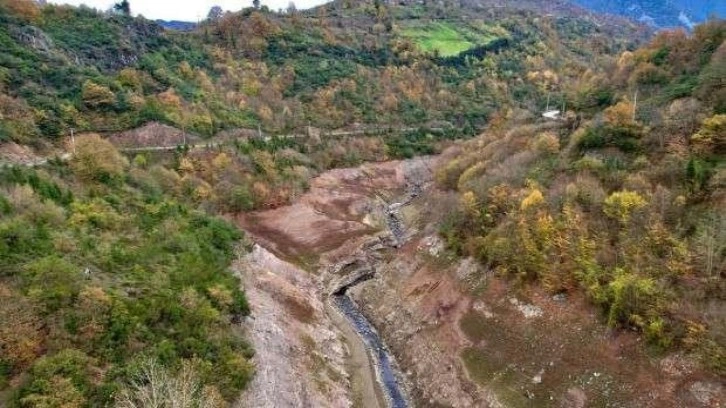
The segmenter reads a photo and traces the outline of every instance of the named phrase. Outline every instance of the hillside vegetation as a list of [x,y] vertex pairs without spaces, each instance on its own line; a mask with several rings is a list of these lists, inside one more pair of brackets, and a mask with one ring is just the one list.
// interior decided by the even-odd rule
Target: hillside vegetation
[[[478,259],[490,270],[510,278],[523,287],[538,283],[553,294],[583,291],[602,311],[603,321],[611,326],[639,330],[655,350],[683,350],[701,359],[702,364],[723,375],[726,371],[726,322],[723,317],[726,267],[726,89],[722,80],[726,77],[726,23],[715,20],[697,27],[692,37],[682,32],[663,32],[647,45],[633,52],[627,51],[601,69],[591,71],[562,89],[570,109],[561,122],[537,122],[523,112],[513,110],[503,115],[480,137],[461,146],[436,173],[439,186],[459,192],[460,209],[443,225],[442,232],[452,250]],[[610,95],[605,103],[598,95]]]
[[[14,407],[150,406],[154,398],[190,397],[189,406],[224,406],[236,399],[253,375],[252,352],[237,323],[252,310],[230,265],[247,246],[242,232],[219,216],[285,205],[306,190],[310,179],[326,169],[434,153],[487,129],[481,137],[460,143],[438,174],[439,186],[459,192],[461,205],[441,229],[450,247],[525,285],[537,282],[553,292],[583,291],[602,309],[608,324],[640,330],[659,349],[687,349],[719,373],[724,371],[723,275],[724,271],[724,132],[726,108],[724,22],[715,20],[696,29],[693,37],[681,32],[664,32],[639,49],[649,32],[637,25],[576,13],[558,3],[557,12],[546,15],[533,8],[488,8],[466,4],[384,4],[378,1],[338,1],[307,11],[272,12],[263,6],[212,17],[190,32],[170,32],[143,18],[25,0],[0,0],[0,150],[21,144],[42,156],[59,150],[74,151],[67,161],[53,160],[38,166],[2,166],[0,179],[0,405]],[[195,140],[220,142],[215,147],[122,155],[111,143],[120,132],[158,121],[194,135]],[[359,125],[382,130],[378,135],[317,137],[314,129],[355,128]],[[542,123],[536,119],[547,104],[568,107],[563,122]],[[269,138],[249,137],[261,129]]]
[[35,407],[61,407],[102,406],[111,402],[114,394],[141,375],[149,363],[175,370],[187,367],[198,376],[199,391],[216,400],[233,399],[252,376],[251,349],[230,322],[247,314],[250,310],[237,280],[228,269],[241,233],[234,226],[183,204],[166,194],[164,168],[132,165],[108,143],[95,136],[79,137],[77,156],[69,163],[53,163],[45,169],[6,168],[0,171],[0,254],[3,261],[0,271],[0,350],[0,389],[12,389],[5,401],[12,406]]
[[[466,133],[483,126],[497,106],[513,103],[530,107],[544,104],[545,90],[556,82],[580,75],[604,53],[617,52],[633,46],[644,33],[634,26],[621,27],[567,15],[542,19],[532,11],[501,9],[490,11],[452,7],[385,6],[380,3],[335,2],[312,11],[281,14],[252,9],[207,20],[194,32],[167,32],[153,22],[118,14],[102,14],[92,9],[50,5],[41,7],[27,0],[3,0],[0,4],[0,112],[6,119],[0,128],[0,139],[42,147],[68,135],[71,129],[106,133],[133,128],[154,119],[208,137],[226,129],[258,127],[271,132],[290,132],[310,125],[330,129],[358,123],[419,126],[447,122]],[[527,74],[550,70],[559,74],[528,81]],[[441,60],[428,52],[450,57]],[[455,55],[466,49],[471,55]]]

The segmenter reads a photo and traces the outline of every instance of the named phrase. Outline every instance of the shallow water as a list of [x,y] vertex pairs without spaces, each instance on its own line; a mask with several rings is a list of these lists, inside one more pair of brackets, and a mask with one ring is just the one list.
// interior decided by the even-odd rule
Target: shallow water
[[360,311],[351,298],[344,293],[333,296],[333,303],[349,321],[359,335],[363,338],[364,342],[375,358],[376,368],[383,389],[392,408],[408,408],[408,403],[397,379],[396,370],[393,366],[391,357],[387,349],[370,323]]

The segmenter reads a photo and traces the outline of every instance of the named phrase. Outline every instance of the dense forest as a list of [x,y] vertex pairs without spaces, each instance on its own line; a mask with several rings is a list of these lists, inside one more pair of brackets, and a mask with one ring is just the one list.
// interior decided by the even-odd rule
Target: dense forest
[[[722,315],[726,258],[726,86],[726,23],[715,19],[697,27],[692,34],[673,30],[654,35],[642,25],[565,10],[546,16],[530,8],[485,8],[452,3],[393,5],[376,1],[336,1],[312,10],[274,12],[262,6],[231,13],[213,13],[193,31],[175,32],[120,9],[109,12],[17,0],[0,0],[0,150],[22,144],[43,157],[68,148],[71,131],[76,135],[70,160],[52,159],[40,166],[3,166],[0,177],[0,405],[27,407],[145,406],[152,399],[187,391],[197,406],[222,406],[234,400],[253,376],[252,349],[235,324],[251,311],[232,265],[235,258],[249,249],[243,232],[222,217],[227,214],[285,205],[305,190],[310,179],[326,169],[438,153],[449,147],[436,177],[440,188],[455,191],[460,204],[440,229],[453,253],[477,258],[482,264],[522,285],[541,285],[553,293],[583,291],[602,311],[605,324],[640,331],[657,350],[685,350],[719,374],[726,370],[726,324]],[[243,128],[267,133],[271,138],[240,138],[210,149],[180,148],[162,153],[122,153],[105,136],[159,121],[210,142]],[[383,129],[378,135],[289,138],[285,134],[305,133],[309,126],[326,130],[369,126]],[[560,121],[544,121],[539,115],[547,107],[564,107]],[[166,387],[151,390],[152,378],[165,379]]]

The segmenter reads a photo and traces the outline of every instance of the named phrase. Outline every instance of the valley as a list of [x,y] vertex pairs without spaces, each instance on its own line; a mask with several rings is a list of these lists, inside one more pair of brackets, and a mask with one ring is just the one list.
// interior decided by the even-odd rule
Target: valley
[[[260,408],[275,407],[386,408],[391,407],[714,408],[726,406],[726,21],[714,17],[692,27],[690,17],[722,9],[711,2],[633,2],[619,6],[599,1],[534,0],[424,1],[337,0],[308,9],[273,10],[256,0],[231,13],[215,7],[199,23],[162,25],[137,14],[136,2],[77,7],[32,0],[0,0],[0,406],[11,408]],[[663,30],[681,20],[688,30]]]
[[[306,382],[285,380],[289,375],[260,374],[253,382],[249,402],[264,394],[278,406],[408,406],[396,400],[391,404],[388,384],[381,393],[381,377],[377,374],[381,346],[366,339],[366,369],[351,363],[361,361],[359,342],[339,320],[340,304],[351,309],[354,321],[359,310],[373,324],[395,361],[394,376],[414,406],[503,407],[551,406],[556,407],[583,407],[602,404],[627,407],[713,406],[724,401],[724,390],[718,378],[701,371],[681,357],[653,358],[634,334],[612,332],[599,325],[595,311],[579,295],[551,296],[536,288],[521,290],[491,273],[483,273],[472,259],[455,260],[444,248],[432,225],[444,216],[451,199],[432,185],[432,171],[442,159],[432,157],[408,161],[367,164],[358,168],[332,170],[311,181],[311,189],[290,206],[241,216],[238,221],[259,246],[250,256],[275,260],[265,263],[265,281],[245,285],[252,300],[260,290],[274,303],[256,301],[259,311],[253,306],[250,329],[254,334],[267,319],[278,322],[259,343],[266,345],[264,353],[254,359],[261,373],[283,370],[307,373],[300,378],[315,379],[308,393],[292,389]],[[388,225],[391,204],[411,198],[410,205],[398,207],[403,232],[399,238]],[[304,354],[276,350],[275,341],[293,342],[282,349],[307,350]],[[296,392],[301,400],[287,401],[273,398]],[[343,287],[347,295],[342,303],[334,297]],[[412,186],[419,186],[421,193],[411,197]],[[358,332],[367,330],[367,323],[356,324]],[[307,329],[317,333],[317,338],[303,332]]]

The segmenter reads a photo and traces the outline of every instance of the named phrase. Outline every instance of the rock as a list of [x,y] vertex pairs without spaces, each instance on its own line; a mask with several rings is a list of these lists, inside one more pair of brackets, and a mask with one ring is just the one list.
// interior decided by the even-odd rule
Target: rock
[[718,401],[719,397],[724,391],[722,385],[715,383],[697,381],[693,383],[690,388],[690,391],[694,398],[700,402],[704,406],[710,407],[715,406],[720,406]]
[[459,266],[458,266],[456,271],[456,275],[459,280],[464,280],[468,277],[474,274],[478,271],[478,262],[474,258],[470,257],[460,262]]
[[553,300],[559,302],[566,302],[567,300],[567,294],[565,293],[558,293],[552,297]]
[[532,378],[532,383],[534,384],[538,384],[542,383],[542,377],[545,371],[546,370],[542,369],[538,372],[539,373]]
[[566,393],[561,400],[560,406],[563,408],[586,408],[588,399],[583,389],[577,387],[569,388]]
[[494,315],[489,308],[484,302],[478,301],[473,304],[473,308],[476,312],[481,313],[484,317],[489,319],[494,317]]
[[514,306],[523,314],[525,318],[529,318],[540,317],[544,314],[540,307],[534,305],[522,303],[515,298],[510,298],[509,302]]

